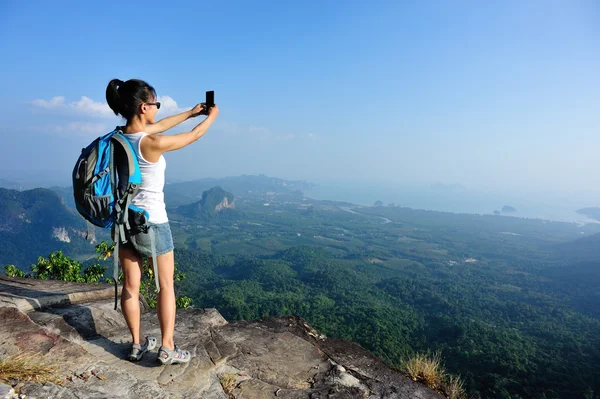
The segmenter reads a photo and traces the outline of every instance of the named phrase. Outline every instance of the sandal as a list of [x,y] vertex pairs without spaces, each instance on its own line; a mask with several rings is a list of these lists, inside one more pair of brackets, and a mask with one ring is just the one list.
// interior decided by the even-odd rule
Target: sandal
[[128,356],[128,360],[133,361],[140,361],[144,354],[155,348],[157,342],[156,338],[150,337],[145,337],[146,341],[144,345],[137,344],[133,344],[129,355]]
[[176,344],[173,350],[169,350],[167,347],[161,346],[158,352],[157,360],[164,365],[167,364],[171,364],[188,363],[191,359],[191,355],[189,351],[184,350],[180,349]]

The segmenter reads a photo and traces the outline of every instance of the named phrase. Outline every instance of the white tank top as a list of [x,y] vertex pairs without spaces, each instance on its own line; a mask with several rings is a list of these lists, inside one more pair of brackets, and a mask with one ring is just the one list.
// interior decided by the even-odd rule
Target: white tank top
[[142,156],[140,144],[142,139],[149,134],[143,132],[123,134],[131,144],[136,154],[142,177],[142,182],[137,193],[132,199],[131,203],[147,211],[150,215],[149,222],[154,223],[164,223],[168,222],[163,192],[165,181],[166,160],[162,154],[157,162],[149,162]]

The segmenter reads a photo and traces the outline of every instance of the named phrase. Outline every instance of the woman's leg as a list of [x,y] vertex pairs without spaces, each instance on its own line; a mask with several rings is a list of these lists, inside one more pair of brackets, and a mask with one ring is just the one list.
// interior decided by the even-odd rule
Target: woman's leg
[[142,268],[143,262],[141,256],[133,249],[129,247],[121,245],[119,249],[119,256],[124,278],[121,296],[121,306],[123,314],[131,333],[134,344],[140,344],[141,331],[139,293],[142,273]]
[[[159,320],[162,336],[162,345],[172,351],[174,347],[174,331],[176,310],[176,306],[174,288],[174,252],[171,251],[165,254],[157,256],[159,284],[160,284],[160,291],[158,295],[157,306],[157,313]],[[153,261],[149,258],[151,265]]]

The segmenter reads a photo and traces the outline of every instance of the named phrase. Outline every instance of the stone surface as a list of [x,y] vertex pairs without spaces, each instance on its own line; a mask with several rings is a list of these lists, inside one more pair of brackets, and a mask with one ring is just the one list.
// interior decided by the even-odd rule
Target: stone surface
[[26,313],[44,308],[60,305],[77,304],[95,301],[103,299],[114,298],[114,286],[107,284],[95,284],[73,283],[51,280],[42,280],[26,278],[13,278],[5,276],[0,276],[0,307],[16,307],[23,312]]
[[0,383],[0,398],[12,398],[14,395],[14,389],[10,386],[3,383]]
[[[18,392],[30,398],[164,398],[201,399],[324,398],[418,398],[425,399],[442,398],[439,394],[405,377],[386,366],[382,361],[355,343],[325,337],[297,316],[228,323],[216,309],[191,309],[178,311],[175,335],[176,344],[192,352],[193,358],[189,364],[162,366],[156,361],[158,347],[135,364],[124,360],[131,345],[129,333],[121,312],[113,310],[113,300],[100,298],[91,303],[52,307],[47,306],[25,313],[17,306],[12,305],[0,308],[0,357],[24,350],[36,352],[40,358],[59,362],[62,385],[25,382],[16,386]],[[142,333],[160,338],[160,329],[155,312],[147,312],[142,315]],[[33,294],[34,286],[22,293],[29,298],[40,298],[45,293]],[[231,381],[226,393],[221,382]],[[54,295],[62,295],[54,285]],[[69,292],[81,287],[67,287]]]

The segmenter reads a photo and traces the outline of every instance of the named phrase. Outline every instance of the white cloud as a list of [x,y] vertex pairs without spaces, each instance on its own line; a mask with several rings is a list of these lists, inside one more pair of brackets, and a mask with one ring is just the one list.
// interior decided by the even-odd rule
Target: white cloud
[[54,126],[50,131],[61,135],[65,135],[72,136],[70,135],[81,136],[88,136],[92,137],[101,135],[110,132],[114,126],[108,125],[104,123],[78,122],[72,122],[62,126]]
[[[39,108],[73,114],[97,117],[115,117],[114,113],[110,108],[107,103],[95,101],[83,95],[80,100],[68,103],[65,101],[65,97],[61,96],[55,96],[49,100],[37,99],[30,102],[31,105]],[[157,101],[161,102],[161,111],[159,115],[170,115],[183,112],[190,108],[181,108],[174,99],[169,96],[159,96]]]
[[67,113],[72,113],[80,115],[107,117],[114,117],[114,114],[106,103],[97,102],[83,95],[79,101],[68,103],[65,102],[65,98],[61,96],[55,96],[49,100],[37,99],[30,102],[35,107]]
[[83,96],[79,101],[69,104],[69,106],[81,113],[89,115],[108,116],[114,116],[114,113],[109,107],[106,103],[95,102],[87,97]]
[[184,108],[179,107],[177,103],[174,99],[169,96],[158,96],[157,101],[161,103],[161,107],[160,112],[157,116],[158,118],[163,117],[159,114],[167,115],[171,115],[181,113],[188,110],[192,107]]
[[35,100],[31,102],[34,105],[39,107],[52,109],[55,108],[59,108],[64,106],[65,98],[61,96],[55,96],[57,97],[53,97],[50,101],[42,100]]
[[[64,96],[54,96],[50,100],[38,99],[29,102],[36,108],[54,111],[69,115],[110,118],[115,115],[105,102],[97,102],[83,95],[80,100],[67,103]],[[291,132],[275,132],[266,126],[258,125],[240,125],[234,122],[218,120],[213,127],[229,136],[236,136],[241,135],[249,139],[265,141],[290,141],[303,139],[313,140],[317,137],[313,133],[305,134],[298,134]],[[105,123],[99,123],[84,121],[70,122],[63,125],[51,127],[47,131],[62,134],[81,134],[91,136],[107,133],[114,126],[110,126]],[[180,107],[172,97],[166,95],[157,97],[157,101],[161,102],[161,107],[156,120],[188,110],[192,107]],[[178,126],[179,129],[190,129],[201,121],[202,117],[187,120],[183,125]]]

